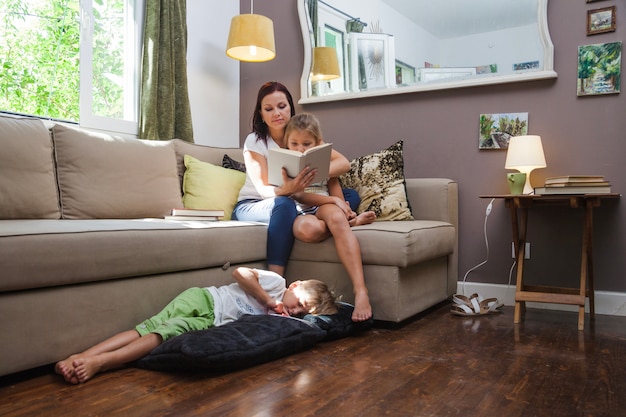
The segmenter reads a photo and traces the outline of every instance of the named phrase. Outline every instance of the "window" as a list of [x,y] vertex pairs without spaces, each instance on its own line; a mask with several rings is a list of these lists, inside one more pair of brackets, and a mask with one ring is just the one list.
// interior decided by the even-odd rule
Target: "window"
[[129,134],[137,134],[139,77],[143,6],[143,0],[4,0],[0,9],[0,62],[3,74],[0,78],[0,110],[33,115],[51,119],[80,123],[81,126]]

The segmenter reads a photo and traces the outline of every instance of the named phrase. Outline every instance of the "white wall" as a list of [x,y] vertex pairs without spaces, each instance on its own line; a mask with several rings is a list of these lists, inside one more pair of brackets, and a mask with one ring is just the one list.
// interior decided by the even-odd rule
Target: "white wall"
[[239,13],[239,1],[218,2],[213,0],[187,0],[188,49],[188,81],[195,143],[220,147],[239,147],[239,105],[240,89],[239,84],[240,64],[226,55],[225,50],[231,18]]

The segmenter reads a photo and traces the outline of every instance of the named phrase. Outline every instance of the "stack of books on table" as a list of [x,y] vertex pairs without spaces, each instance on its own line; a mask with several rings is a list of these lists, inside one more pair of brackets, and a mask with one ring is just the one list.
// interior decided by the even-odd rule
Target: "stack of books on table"
[[225,214],[223,210],[190,209],[188,208],[173,208],[171,216],[165,216],[164,218],[167,220],[172,220],[187,221],[191,220],[210,221],[217,221],[220,217],[224,217]]
[[611,193],[611,187],[609,182],[605,180],[604,176],[600,175],[570,175],[566,176],[550,177],[545,180],[544,186],[535,188],[535,194],[543,195],[556,194],[606,194]]

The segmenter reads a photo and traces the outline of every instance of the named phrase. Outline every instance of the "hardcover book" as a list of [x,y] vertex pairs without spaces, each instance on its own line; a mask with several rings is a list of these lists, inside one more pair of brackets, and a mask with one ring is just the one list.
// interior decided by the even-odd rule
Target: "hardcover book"
[[564,176],[560,176],[550,177],[546,178],[545,183],[547,185],[552,184],[575,183],[586,182],[584,183],[593,182],[600,182],[604,181],[604,176],[600,175],[566,175]]
[[560,194],[558,195],[579,194],[611,194],[611,186],[573,186],[571,187],[539,187],[535,188],[535,195],[553,195]]
[[223,210],[200,209],[180,208],[173,208],[171,217],[183,216],[204,217],[223,217],[225,214]]
[[164,218],[165,220],[186,221],[218,221],[220,217],[216,216],[186,216],[188,215],[183,216],[177,215],[179,216],[165,216]]
[[312,183],[318,183],[328,178],[332,147],[332,143],[324,143],[324,144],[311,148],[304,152],[300,152],[281,148],[273,149],[269,149],[268,160],[268,182],[273,185],[279,186],[283,184],[282,167],[286,168],[289,177],[294,178],[307,166],[317,171]]

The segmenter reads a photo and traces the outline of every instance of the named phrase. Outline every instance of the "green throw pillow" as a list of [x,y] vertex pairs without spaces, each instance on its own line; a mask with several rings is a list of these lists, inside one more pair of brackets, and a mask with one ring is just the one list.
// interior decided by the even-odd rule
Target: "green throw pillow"
[[407,197],[403,165],[403,142],[399,141],[388,148],[379,152],[351,160],[351,170],[340,177],[341,187],[355,189],[361,198],[361,202],[357,211],[359,214],[370,210],[375,212],[377,216],[377,221],[390,220],[413,220]]
[[239,192],[245,181],[246,174],[232,169],[225,168],[201,161],[189,155],[184,155],[184,163],[186,168],[183,179],[183,204],[185,208],[200,209],[219,209],[224,210],[225,215],[222,220],[230,220],[233,209],[237,201]]

